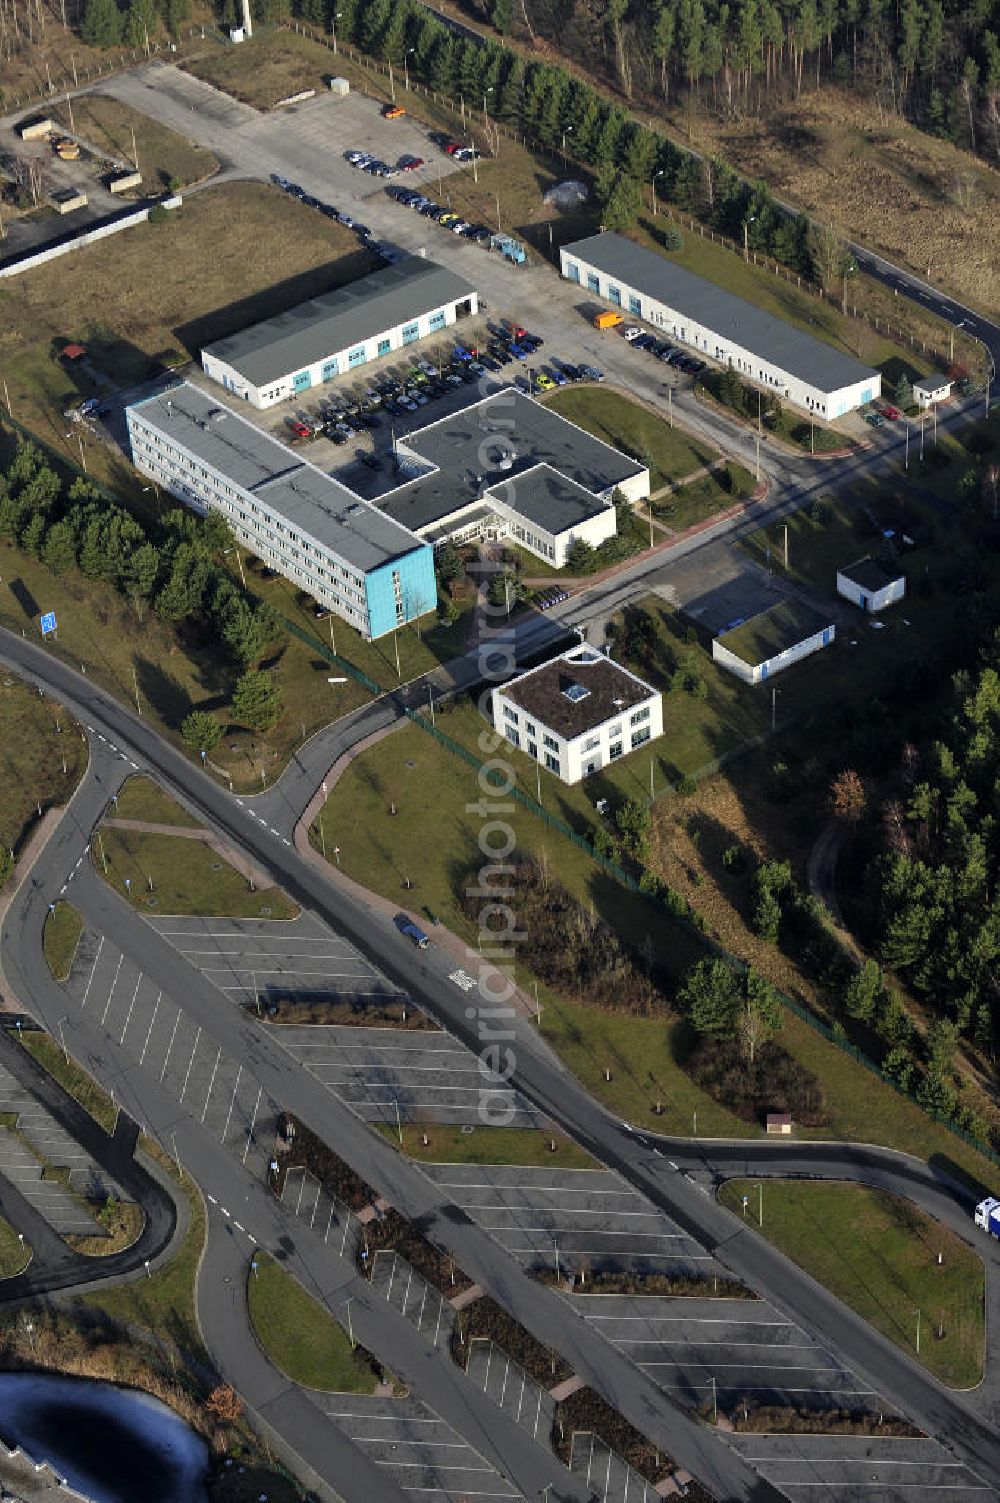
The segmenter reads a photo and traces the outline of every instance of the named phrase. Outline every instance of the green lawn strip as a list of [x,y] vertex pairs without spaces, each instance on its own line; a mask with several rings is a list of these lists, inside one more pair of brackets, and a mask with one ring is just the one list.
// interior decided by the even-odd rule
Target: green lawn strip
[[24,1028],[19,1035],[25,1047],[45,1070],[89,1113],[107,1134],[113,1134],[118,1113],[110,1097],[72,1058],[67,1059],[58,1041],[42,1030]]
[[[157,1269],[151,1269],[149,1277],[98,1290],[75,1298],[72,1305],[100,1312],[124,1326],[137,1325],[174,1344],[186,1354],[211,1367],[211,1361],[202,1343],[196,1314],[195,1285],[206,1233],[206,1221],[203,1203],[194,1183],[185,1174],[181,1187],[189,1203],[190,1225],[182,1243],[171,1260]],[[176,1181],[176,1170],[169,1158],[154,1144],[142,1139],[141,1144]]]
[[[858,508],[849,499],[829,497],[793,513],[785,519],[751,534],[741,545],[750,556],[779,576],[786,574],[798,582],[812,586],[832,597],[835,593],[837,570],[856,561],[878,547],[879,539],[860,535],[857,528]],[[784,565],[786,529],[788,568]]]
[[[438,1163],[503,1164],[534,1166],[552,1166],[557,1169],[592,1169],[601,1167],[588,1153],[559,1130],[523,1129],[477,1126],[470,1132],[458,1126],[435,1123],[420,1124],[404,1123],[402,1149],[407,1156],[422,1162]],[[395,1145],[399,1146],[399,1135],[395,1124],[378,1123],[378,1130]]]
[[78,96],[73,105],[72,122],[66,105],[56,106],[50,114],[63,128],[72,128],[85,141],[112,157],[133,163],[133,131],[138,166],[143,178],[143,194],[163,192],[175,184],[182,187],[205,178],[218,168],[218,161],[210,152],[199,147],[176,132],[117,99],[97,92]]
[[653,503],[654,516],[676,530],[683,530],[735,505],[750,495],[756,483],[749,471],[735,462],[729,461],[722,471],[714,471],[682,486],[675,492]]
[[348,1335],[335,1318],[272,1258],[259,1252],[255,1257],[256,1272],[248,1275],[248,1298],[250,1317],[256,1337],[268,1359],[289,1379],[308,1388],[325,1392],[372,1394],[378,1383],[364,1349],[353,1349]]
[[650,469],[650,489],[654,491],[679,480],[719,458],[718,451],[678,427],[671,427],[663,418],[618,392],[601,387],[565,387],[547,395],[544,404],[613,447],[632,456]]
[[138,910],[159,913],[218,917],[290,919],[298,916],[299,910],[279,888],[252,889],[247,879],[201,840],[118,828],[104,823],[90,851],[97,871]]
[[109,812],[112,817],[189,828],[201,828],[201,822],[152,779],[143,775],[134,775],[125,782]]
[[[910,1202],[878,1190],[847,1183],[766,1181],[763,1190],[763,1235],[836,1296],[952,1388],[970,1388],[982,1379],[984,1352],[984,1271],[982,1260],[956,1236]],[[720,1195],[725,1205],[742,1215],[742,1196],[749,1196],[748,1222],[754,1225],[759,1214],[759,1182],[746,1180],[727,1182]],[[916,1351],[918,1310],[920,1314],[920,1352]]]
[[56,981],[63,981],[68,977],[83,928],[83,920],[78,911],[67,902],[60,899],[46,917],[43,929],[43,951],[51,974]]
[[[63,708],[5,669],[0,670],[0,723],[2,727],[0,793],[0,847],[17,851],[41,810],[66,803],[86,767],[87,748],[71,718]],[[17,574],[4,573],[0,564],[0,616],[1,620],[9,583]]]
[[9,1223],[0,1218],[0,1280],[16,1276],[28,1265],[31,1255],[30,1247],[20,1239],[17,1233]]

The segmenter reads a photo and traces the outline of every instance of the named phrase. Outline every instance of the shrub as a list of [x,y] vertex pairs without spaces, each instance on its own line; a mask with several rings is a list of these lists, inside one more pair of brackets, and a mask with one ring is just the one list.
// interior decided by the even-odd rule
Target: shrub
[[758,1049],[753,1065],[749,1064],[738,1039],[704,1039],[698,1044],[688,1060],[687,1069],[693,1080],[715,1100],[744,1120],[757,1122],[768,1110],[787,1110],[801,1126],[816,1127],[825,1125],[829,1120],[820,1083],[815,1075],[773,1041],[765,1043]]

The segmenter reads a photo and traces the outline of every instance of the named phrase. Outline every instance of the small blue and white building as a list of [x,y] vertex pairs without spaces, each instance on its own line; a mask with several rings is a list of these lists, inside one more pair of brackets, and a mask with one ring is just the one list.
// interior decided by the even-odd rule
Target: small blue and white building
[[265,409],[384,357],[477,313],[478,293],[459,275],[420,256],[411,256],[203,347],[200,358],[206,375],[255,408]]
[[751,617],[732,626],[714,638],[712,645],[712,659],[749,684],[760,684],[806,657],[831,645],[835,638],[835,623],[821,612],[798,600],[786,599]]
[[202,516],[213,509],[223,514],[240,543],[371,641],[435,609],[437,597],[432,546],[235,411],[193,384],[184,381],[126,409],[133,464],[137,470]]
[[887,567],[882,561],[871,556],[867,556],[852,564],[838,569],[836,579],[837,593],[867,613],[880,612],[905,597],[906,578],[898,569]]
[[741,376],[821,419],[832,420],[879,397],[881,389],[880,372],[652,251],[616,233],[604,232],[560,248],[562,275],[623,312],[644,321],[713,362],[736,370]]

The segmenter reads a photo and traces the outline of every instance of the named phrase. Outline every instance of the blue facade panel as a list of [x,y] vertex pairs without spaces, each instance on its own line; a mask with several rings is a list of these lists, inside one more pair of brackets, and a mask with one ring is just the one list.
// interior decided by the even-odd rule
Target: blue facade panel
[[[378,638],[435,608],[437,598],[437,590],[433,564],[433,550],[430,545],[423,545],[366,574],[365,583],[370,637]],[[397,601],[402,603],[402,613],[397,612]],[[396,576],[399,588],[397,593]]]

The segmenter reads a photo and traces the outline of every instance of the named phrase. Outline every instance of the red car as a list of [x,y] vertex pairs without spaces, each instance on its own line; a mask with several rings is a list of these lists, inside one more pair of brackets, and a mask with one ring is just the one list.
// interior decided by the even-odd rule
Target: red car
[[402,170],[407,171],[416,170],[424,165],[424,158],[413,156],[407,156],[400,158],[398,165]]
[[882,406],[882,413],[887,419],[895,421],[901,418],[901,411],[895,407],[890,405]]
[[447,142],[442,148],[446,154],[451,155],[460,150],[460,143],[452,142]]
[[301,438],[309,438],[312,434],[312,430],[304,423],[297,419],[288,419],[288,425],[295,436]]

